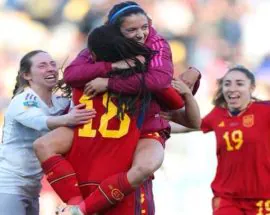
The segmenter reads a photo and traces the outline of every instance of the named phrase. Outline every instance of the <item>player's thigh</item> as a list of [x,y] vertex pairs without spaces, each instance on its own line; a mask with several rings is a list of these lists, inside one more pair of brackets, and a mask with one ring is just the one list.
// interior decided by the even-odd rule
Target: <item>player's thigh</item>
[[243,211],[237,207],[237,206],[233,201],[219,197],[215,197],[212,199],[212,203],[213,215],[245,215]]
[[24,198],[19,195],[12,194],[0,193],[0,214],[3,215],[13,215],[11,214],[29,215],[26,213],[27,203]]
[[60,127],[51,131],[43,136],[39,139],[42,143],[46,144],[49,149],[55,153],[60,154],[66,154],[70,149],[72,145],[74,132],[73,129],[66,127]]
[[132,166],[139,165],[147,164],[148,165],[155,166],[159,167],[162,163],[164,158],[164,149],[162,145],[158,140],[154,139],[146,138],[142,138],[144,139],[140,139],[137,145],[134,155],[133,162]]

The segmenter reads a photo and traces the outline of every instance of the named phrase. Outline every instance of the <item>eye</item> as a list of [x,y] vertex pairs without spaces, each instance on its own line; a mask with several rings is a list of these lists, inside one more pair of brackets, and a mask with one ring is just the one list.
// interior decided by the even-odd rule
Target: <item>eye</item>
[[148,25],[146,25],[142,27],[142,30],[147,30],[148,29]]
[[127,29],[127,32],[133,32],[137,29]]
[[43,65],[39,65],[38,68],[42,69],[46,68],[46,66],[42,64]]

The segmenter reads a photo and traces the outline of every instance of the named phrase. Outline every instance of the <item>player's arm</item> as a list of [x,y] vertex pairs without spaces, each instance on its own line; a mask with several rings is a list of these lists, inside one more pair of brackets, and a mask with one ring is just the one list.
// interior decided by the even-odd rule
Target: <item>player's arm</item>
[[[157,53],[151,60],[149,64],[148,70],[145,74],[145,83],[148,90],[154,93],[160,91],[169,87],[172,79],[173,73],[173,68],[171,52],[169,45],[164,39],[160,39],[153,43],[152,49],[157,51]],[[127,78],[114,77],[108,78],[108,89],[114,92],[119,92],[129,94],[137,94],[141,87],[142,74],[139,73],[134,75]]]
[[186,127],[177,123],[171,122],[169,122],[171,129],[171,133],[186,133],[194,131],[198,131],[198,129],[194,129]]
[[58,116],[52,116],[48,117],[47,121],[46,121],[48,128],[52,130],[53,129],[64,126],[72,126],[85,124],[90,122],[91,119],[94,118],[96,113],[94,109],[88,110],[90,109],[85,109],[85,105],[84,104],[80,104],[75,106],[71,109],[71,111],[66,114]]
[[86,83],[98,77],[106,77],[108,72],[112,70],[112,64],[109,62],[96,62],[94,63],[88,50],[89,49],[85,49],[78,54],[78,55],[65,70],[64,73],[64,81],[69,85],[72,87],[76,88],[80,88],[84,87]]
[[200,128],[201,124],[201,120],[200,111],[197,103],[190,89],[180,80],[176,80],[172,82],[174,87],[178,92],[180,94],[181,94],[185,102],[185,108],[183,108],[178,110],[162,113],[161,112],[162,117],[166,119],[187,127],[191,128],[196,129]]
[[[11,110],[10,112],[13,116],[15,120],[25,126],[33,129],[39,131],[48,131],[55,128],[63,126],[83,124],[89,122],[89,118],[93,118],[95,115],[95,111],[90,111],[82,109],[84,111],[75,111],[77,110],[72,111],[67,114],[60,116],[50,116],[46,115],[39,105],[38,101],[33,100],[33,101],[26,100],[21,97],[17,97],[11,102],[10,106]],[[82,107],[77,107],[80,108]]]

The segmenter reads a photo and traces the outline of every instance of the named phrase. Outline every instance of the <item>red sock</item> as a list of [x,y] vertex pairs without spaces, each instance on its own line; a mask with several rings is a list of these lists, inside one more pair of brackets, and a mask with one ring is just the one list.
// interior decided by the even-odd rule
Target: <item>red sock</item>
[[80,209],[86,214],[90,213],[89,214],[98,212],[102,210],[110,207],[118,202],[122,201],[123,197],[134,191],[134,187],[133,189],[127,179],[127,173],[125,172],[126,173],[122,173],[114,175],[102,181],[98,188],[85,199],[85,201],[80,204]]
[[60,155],[54,155],[42,163],[42,167],[44,172],[45,172],[48,181],[55,191],[63,201],[69,204],[79,204],[79,202],[81,202],[83,198],[82,199],[81,193],[78,187],[78,183],[75,172],[74,172],[73,168],[69,162]]

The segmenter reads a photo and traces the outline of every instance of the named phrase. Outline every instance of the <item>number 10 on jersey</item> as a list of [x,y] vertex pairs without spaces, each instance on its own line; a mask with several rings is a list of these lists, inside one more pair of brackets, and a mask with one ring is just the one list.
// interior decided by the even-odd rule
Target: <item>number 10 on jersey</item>
[[[120,121],[119,119],[120,123],[119,129],[113,130],[115,129],[108,129],[108,127],[109,121],[115,119],[117,115],[117,108],[115,104],[110,99],[108,103],[108,112],[103,114],[100,118],[100,125],[98,129],[94,129],[92,125],[93,121],[93,120],[86,124],[81,128],[79,129],[79,133],[78,135],[82,137],[95,137],[97,134],[97,130],[101,135],[102,137],[107,138],[120,138],[124,136],[128,133],[131,120],[129,116],[126,114],[124,114],[124,118]],[[93,109],[94,107],[94,100],[90,99],[89,100],[89,96],[84,95],[80,98],[79,102],[86,105],[86,109]],[[107,103],[108,96],[108,92],[103,95],[102,102],[103,106],[106,107]]]

